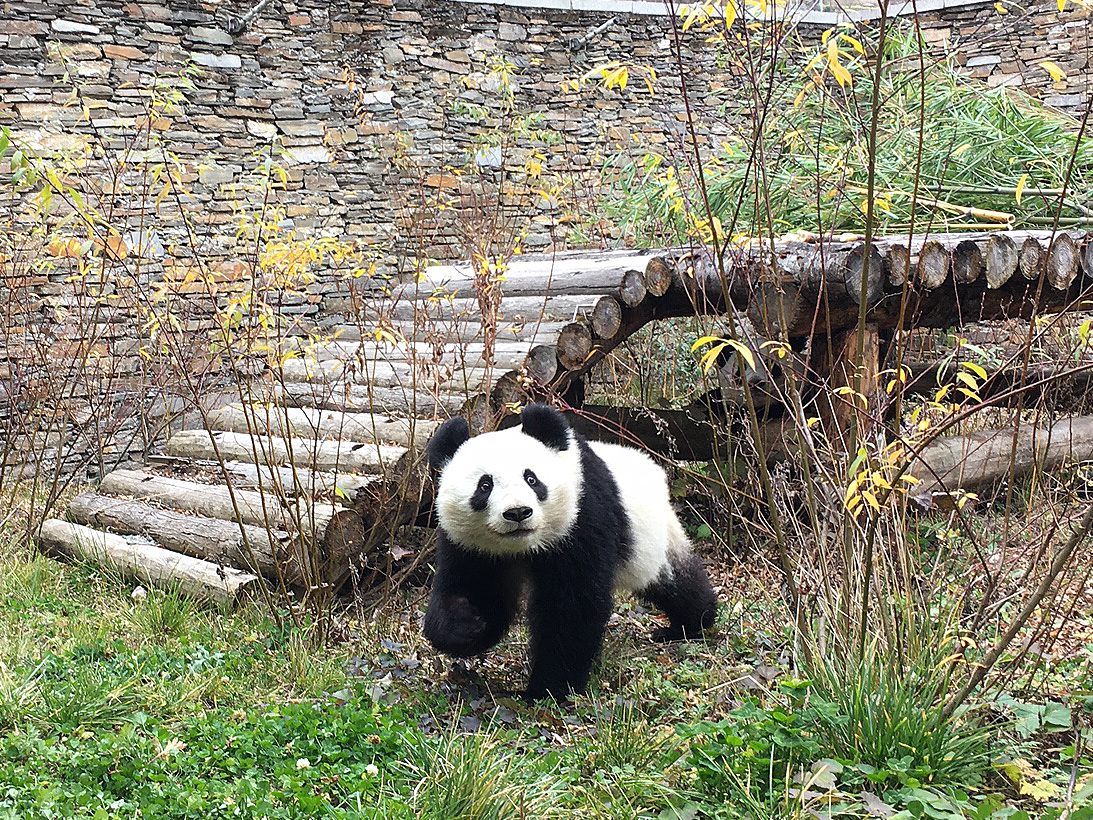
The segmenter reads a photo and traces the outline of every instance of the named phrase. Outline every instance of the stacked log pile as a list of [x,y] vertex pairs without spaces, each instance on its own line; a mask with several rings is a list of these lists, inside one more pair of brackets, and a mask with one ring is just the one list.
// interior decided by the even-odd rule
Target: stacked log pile
[[[184,577],[202,597],[220,599],[252,586],[255,578],[308,590],[338,585],[392,527],[416,517],[424,485],[421,450],[439,420],[578,386],[586,373],[639,328],[656,319],[744,311],[765,337],[789,340],[829,338],[837,349],[850,349],[846,335],[863,326],[873,333],[913,327],[952,327],[988,319],[1026,318],[1075,306],[1093,283],[1093,240],[1077,233],[1014,232],[921,238],[887,237],[873,242],[788,240],[729,247],[718,258],[706,248],[640,251],[589,251],[514,259],[500,276],[484,277],[467,265],[435,266],[418,282],[377,290],[367,302],[369,312],[382,317],[382,333],[351,326],[334,327],[325,342],[287,338],[282,363],[266,374],[249,400],[209,412],[202,429],[178,431],[167,443],[166,452],[143,470],[109,474],[97,492],[80,495],[69,507],[70,522],[49,522],[42,539],[59,553],[99,556],[124,569],[145,546],[186,557]],[[643,430],[612,410],[602,410],[622,430]],[[484,328],[482,303],[499,304],[497,315]],[[682,416],[676,421],[684,439],[697,428]],[[703,442],[690,434],[687,451],[700,457]]]

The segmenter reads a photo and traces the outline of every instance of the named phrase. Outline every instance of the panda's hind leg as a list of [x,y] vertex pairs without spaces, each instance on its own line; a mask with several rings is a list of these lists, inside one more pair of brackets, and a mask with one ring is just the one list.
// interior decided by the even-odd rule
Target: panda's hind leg
[[671,621],[668,627],[658,629],[653,633],[654,640],[661,641],[699,639],[704,631],[712,627],[716,618],[717,598],[705,568],[700,558],[688,550],[668,552],[668,565],[653,582],[638,592],[640,598],[662,610]]

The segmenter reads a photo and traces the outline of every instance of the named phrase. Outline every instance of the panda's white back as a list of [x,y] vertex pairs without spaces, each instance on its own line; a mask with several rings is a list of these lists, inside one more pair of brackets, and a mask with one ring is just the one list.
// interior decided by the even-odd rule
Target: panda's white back
[[618,487],[621,503],[630,523],[631,531],[632,553],[629,559],[617,569],[616,582],[618,588],[629,591],[637,591],[645,588],[665,572],[671,572],[668,556],[669,552],[687,548],[687,537],[670,504],[670,496],[666,476],[662,468],[646,454],[634,448],[607,443],[590,441],[589,446],[607,465]]

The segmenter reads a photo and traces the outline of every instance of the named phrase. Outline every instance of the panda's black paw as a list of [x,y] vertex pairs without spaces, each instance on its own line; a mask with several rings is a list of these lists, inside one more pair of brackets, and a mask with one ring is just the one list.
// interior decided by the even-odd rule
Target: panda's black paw
[[668,626],[654,629],[651,634],[652,640],[657,643],[668,643],[681,641],[686,639],[686,635],[682,629],[674,626]]
[[424,631],[427,638],[435,648],[446,654],[458,657],[467,657],[481,653],[493,645],[487,634],[490,630],[487,622],[466,597],[456,596],[447,599],[442,610],[431,610],[427,613]]

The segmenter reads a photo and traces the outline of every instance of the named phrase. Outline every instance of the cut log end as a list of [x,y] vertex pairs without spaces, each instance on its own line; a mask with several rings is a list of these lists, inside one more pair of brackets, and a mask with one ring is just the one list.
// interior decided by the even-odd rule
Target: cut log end
[[646,298],[647,292],[643,274],[635,270],[630,270],[625,273],[619,288],[619,297],[624,304],[630,307],[635,307]]
[[941,286],[947,279],[951,264],[949,251],[939,242],[935,240],[929,240],[923,244],[919,254],[917,266],[918,280],[921,285],[928,290],[932,290]]
[[1052,242],[1046,258],[1046,276],[1049,283],[1057,289],[1064,290],[1070,286],[1077,277],[1079,262],[1079,248],[1073,238],[1068,234],[1063,233],[1057,235]]
[[1019,259],[1019,250],[1015,242],[1008,236],[1004,234],[995,234],[988,239],[985,246],[984,262],[987,285],[991,289],[997,289],[1003,286],[1013,275],[1017,270]]
[[861,304],[864,298],[865,304],[872,305],[881,297],[883,290],[884,260],[875,244],[869,245],[868,254],[864,243],[852,249],[847,255],[844,266],[844,278],[847,294],[855,304]]
[[671,265],[662,257],[655,257],[648,262],[644,274],[643,279],[647,292],[654,296],[662,296],[668,291],[671,284],[673,270]]
[[911,260],[909,247],[902,244],[893,244],[888,247],[885,254],[885,272],[889,284],[894,287],[901,287],[908,282]]
[[957,244],[952,253],[952,268],[954,280],[959,284],[967,284],[975,281],[980,277],[983,267],[983,256],[977,242],[970,240],[966,240]]
[[593,330],[596,336],[603,339],[611,339],[621,330],[622,322],[622,308],[617,299],[609,296],[605,296],[598,299],[591,313],[591,321]]
[[1019,257],[1019,270],[1025,279],[1031,281],[1039,278],[1046,262],[1046,255],[1039,241],[1034,237],[1028,237],[1022,244]]
[[558,370],[558,355],[556,347],[552,345],[537,345],[530,350],[524,365],[530,377],[539,384],[548,384],[556,377]]
[[559,335],[557,343],[557,359],[566,370],[576,370],[583,366],[591,353],[593,340],[591,332],[584,322],[575,322],[568,325]]

